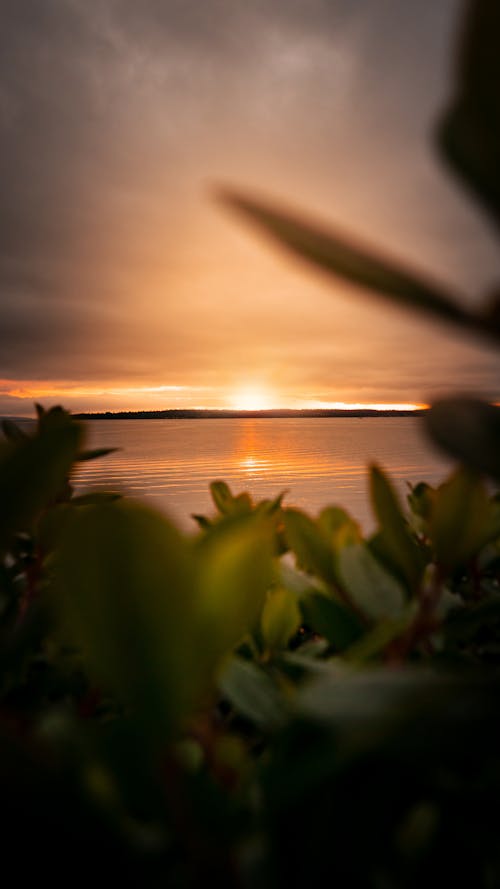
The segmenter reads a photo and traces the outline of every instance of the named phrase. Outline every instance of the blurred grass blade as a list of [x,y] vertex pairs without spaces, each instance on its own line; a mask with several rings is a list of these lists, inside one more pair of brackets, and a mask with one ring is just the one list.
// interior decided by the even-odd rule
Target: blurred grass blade
[[330,275],[343,278],[386,297],[399,305],[422,311],[441,319],[463,327],[472,327],[489,336],[500,337],[500,331],[494,331],[460,305],[458,298],[433,282],[417,275],[400,264],[383,258],[372,250],[359,246],[349,236],[332,229],[328,230],[314,222],[310,222],[296,215],[267,203],[228,189],[218,191],[218,196],[223,204],[247,218],[285,247]]
[[475,0],[469,4],[458,61],[458,85],[451,106],[439,123],[438,132],[439,145],[446,159],[457,173],[475,193],[491,214],[497,225],[500,225],[500,92],[498,86],[500,82],[500,3],[496,0]]
[[500,480],[500,408],[469,397],[451,397],[437,401],[425,415],[424,421],[431,436],[438,446],[470,468]]

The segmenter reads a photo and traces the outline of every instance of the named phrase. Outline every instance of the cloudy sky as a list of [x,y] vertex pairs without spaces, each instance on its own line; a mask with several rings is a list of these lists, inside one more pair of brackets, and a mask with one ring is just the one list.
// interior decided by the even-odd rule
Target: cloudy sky
[[477,392],[500,400],[500,363],[486,347],[369,299],[341,282],[329,285],[275,250],[214,202],[211,189],[220,182],[242,187],[336,224],[455,288],[466,303],[481,300],[500,280],[500,256],[487,222],[440,164],[432,145],[432,127],[450,92],[451,56],[463,3],[449,0],[177,0],[0,0],[0,414],[30,414],[34,398],[78,410],[189,407],[298,406],[339,403],[421,403],[450,388]]

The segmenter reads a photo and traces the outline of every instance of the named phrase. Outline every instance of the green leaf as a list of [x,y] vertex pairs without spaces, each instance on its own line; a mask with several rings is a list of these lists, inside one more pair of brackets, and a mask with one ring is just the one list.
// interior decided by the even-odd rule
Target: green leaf
[[234,656],[225,667],[219,679],[218,685],[221,692],[239,714],[245,717],[262,729],[268,731],[274,730],[280,726],[286,714],[286,707],[284,699],[271,679],[263,670],[250,662]]
[[376,624],[361,637],[348,649],[343,653],[344,661],[353,664],[364,664],[380,656],[388,646],[392,642],[403,634],[408,629],[415,618],[416,610],[416,602],[405,605],[397,618],[383,619]]
[[372,504],[380,525],[380,552],[384,552],[387,558],[405,580],[411,592],[418,587],[423,571],[423,561],[417,545],[412,536],[407,523],[401,511],[397,497],[388,479],[379,467],[374,465],[370,467],[370,481]]
[[461,468],[446,482],[438,488],[429,524],[430,535],[435,550],[437,562],[448,569],[463,565],[488,542],[500,533],[500,523],[494,521],[494,507],[483,484],[475,475]]
[[335,575],[333,555],[333,550],[329,545],[327,540],[320,529],[308,515],[299,510],[289,508],[284,511],[284,519],[286,535],[289,545],[297,557],[298,566],[303,570],[331,583],[335,582]]
[[318,593],[310,593],[301,599],[301,607],[305,624],[315,632],[326,638],[336,651],[341,652],[353,644],[363,633],[363,627],[353,613],[336,601]]
[[469,4],[458,61],[458,80],[453,100],[450,107],[439,124],[438,135],[440,148],[456,173],[463,179],[491,214],[496,224],[500,226],[500,96],[498,88],[500,81],[500,59],[499,46],[500,24],[500,6],[497,0],[475,0]]
[[211,482],[210,487],[211,495],[215,505],[219,512],[224,515],[230,512],[232,501],[233,503],[233,497],[227,483],[221,480]]
[[338,552],[345,546],[362,542],[362,533],[359,525],[344,509],[337,507],[328,507],[322,510],[318,518],[318,524],[329,541],[334,551]]
[[328,274],[345,279],[388,298],[397,304],[422,311],[459,326],[472,327],[479,326],[480,332],[487,336],[497,335],[459,304],[458,298],[430,280],[420,276],[393,260],[387,260],[373,250],[361,246],[342,232],[324,227],[250,196],[225,188],[217,193],[222,203],[251,221],[286,248]]
[[250,495],[246,492],[233,496],[226,482],[218,480],[211,483],[210,488],[212,498],[219,512],[223,516],[249,515],[252,511],[252,501]]
[[472,469],[500,480],[500,408],[469,397],[452,397],[437,401],[425,415],[425,423],[431,436],[438,446]]
[[296,595],[300,597],[311,591],[316,592],[317,586],[308,574],[302,572],[284,560],[281,560],[278,565],[278,573],[279,583]]
[[265,595],[273,580],[272,549],[272,538],[268,523],[253,516],[236,516],[212,527],[197,543],[198,577],[198,591],[197,608],[200,636],[197,655],[200,662],[206,662],[211,669],[238,644],[246,633],[250,632],[258,621],[265,599]]
[[200,529],[204,531],[209,529],[213,523],[205,516],[200,514],[192,514],[191,516],[198,525]]
[[273,500],[263,500],[259,502],[256,508],[258,512],[267,515],[277,515],[282,507],[282,503],[284,496],[288,493],[288,489],[286,489],[281,492]]
[[83,433],[82,426],[71,419],[69,415],[59,409],[53,409],[43,415],[43,420],[36,435],[13,441],[0,443],[0,552],[15,532],[27,530],[39,516],[42,510],[55,500],[64,487],[80,446]]
[[298,631],[301,621],[301,613],[298,603],[297,596],[285,588],[279,587],[268,591],[261,617],[261,631],[263,640],[267,648],[274,651],[287,647],[290,640]]
[[96,682],[115,692],[119,698],[145,724],[149,736],[158,740],[176,731],[183,716],[190,710],[206,680],[195,654],[195,590],[192,549],[188,541],[160,514],[142,505],[122,500],[112,503],[73,510],[55,559],[54,601],[62,617],[64,632],[81,650],[85,661]]
[[383,568],[365,544],[346,546],[339,554],[339,572],[344,586],[350,597],[361,613],[374,620],[380,620],[385,618],[398,619],[401,615],[404,609],[406,598],[403,588],[394,577]]
[[420,482],[411,488],[407,498],[409,506],[414,515],[425,521],[429,519],[431,514],[435,497],[435,491],[431,486],[424,482]]

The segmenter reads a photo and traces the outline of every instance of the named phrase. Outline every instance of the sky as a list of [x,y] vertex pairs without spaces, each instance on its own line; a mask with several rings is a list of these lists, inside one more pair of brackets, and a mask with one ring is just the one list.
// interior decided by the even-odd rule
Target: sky
[[499,286],[500,256],[486,219],[443,166],[433,146],[433,128],[452,91],[453,57],[463,3],[449,0],[183,0],[0,0],[0,415],[31,415],[34,400],[75,410],[125,410],[182,407],[311,407],[344,404],[422,404],[450,390],[475,393],[500,401],[500,361],[487,346],[375,300],[343,282],[328,282],[278,251],[213,199],[220,183],[252,192],[334,225],[439,280],[473,306]]

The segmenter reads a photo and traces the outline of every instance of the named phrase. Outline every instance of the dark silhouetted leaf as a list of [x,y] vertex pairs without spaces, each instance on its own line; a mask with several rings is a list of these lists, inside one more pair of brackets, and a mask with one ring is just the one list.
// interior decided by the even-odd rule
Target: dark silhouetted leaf
[[88,450],[83,451],[78,454],[76,458],[78,462],[84,462],[96,459],[121,450],[122,449],[114,447],[112,448],[99,448]]
[[430,534],[437,561],[448,569],[463,565],[487,543],[500,535],[500,516],[481,481],[468,470],[460,469],[448,480],[438,488],[429,524]]
[[451,397],[437,401],[425,415],[425,423],[432,438],[442,449],[474,470],[500,480],[500,408],[469,397]]
[[199,514],[192,514],[191,516],[198,525],[202,530],[207,530],[211,527],[212,523],[208,518],[203,515]]
[[228,514],[230,510],[233,497],[227,483],[221,480],[210,483],[210,490],[215,506],[221,514]]
[[108,491],[95,491],[97,492],[92,492],[71,498],[70,502],[72,506],[82,506],[95,505],[113,502],[122,498],[122,494],[118,492]]
[[44,413],[39,430],[36,435],[27,437],[14,442],[0,442],[0,551],[13,533],[28,529],[46,506],[58,496],[64,487],[79,448],[83,434],[82,427],[60,408]]
[[304,619],[304,623],[317,633],[325,637],[337,652],[341,652],[357,641],[363,632],[363,628],[353,613],[340,603],[321,594],[309,593],[301,599],[301,607]]
[[17,424],[7,418],[2,421],[2,429],[6,439],[10,440],[8,441],[18,442],[22,441],[28,437],[25,431],[20,428]]
[[498,86],[500,82],[500,5],[497,0],[475,0],[469,3],[458,62],[458,82],[451,106],[439,124],[438,137],[440,146],[446,158],[457,172],[474,192],[492,215],[497,225],[500,225],[500,92]]

